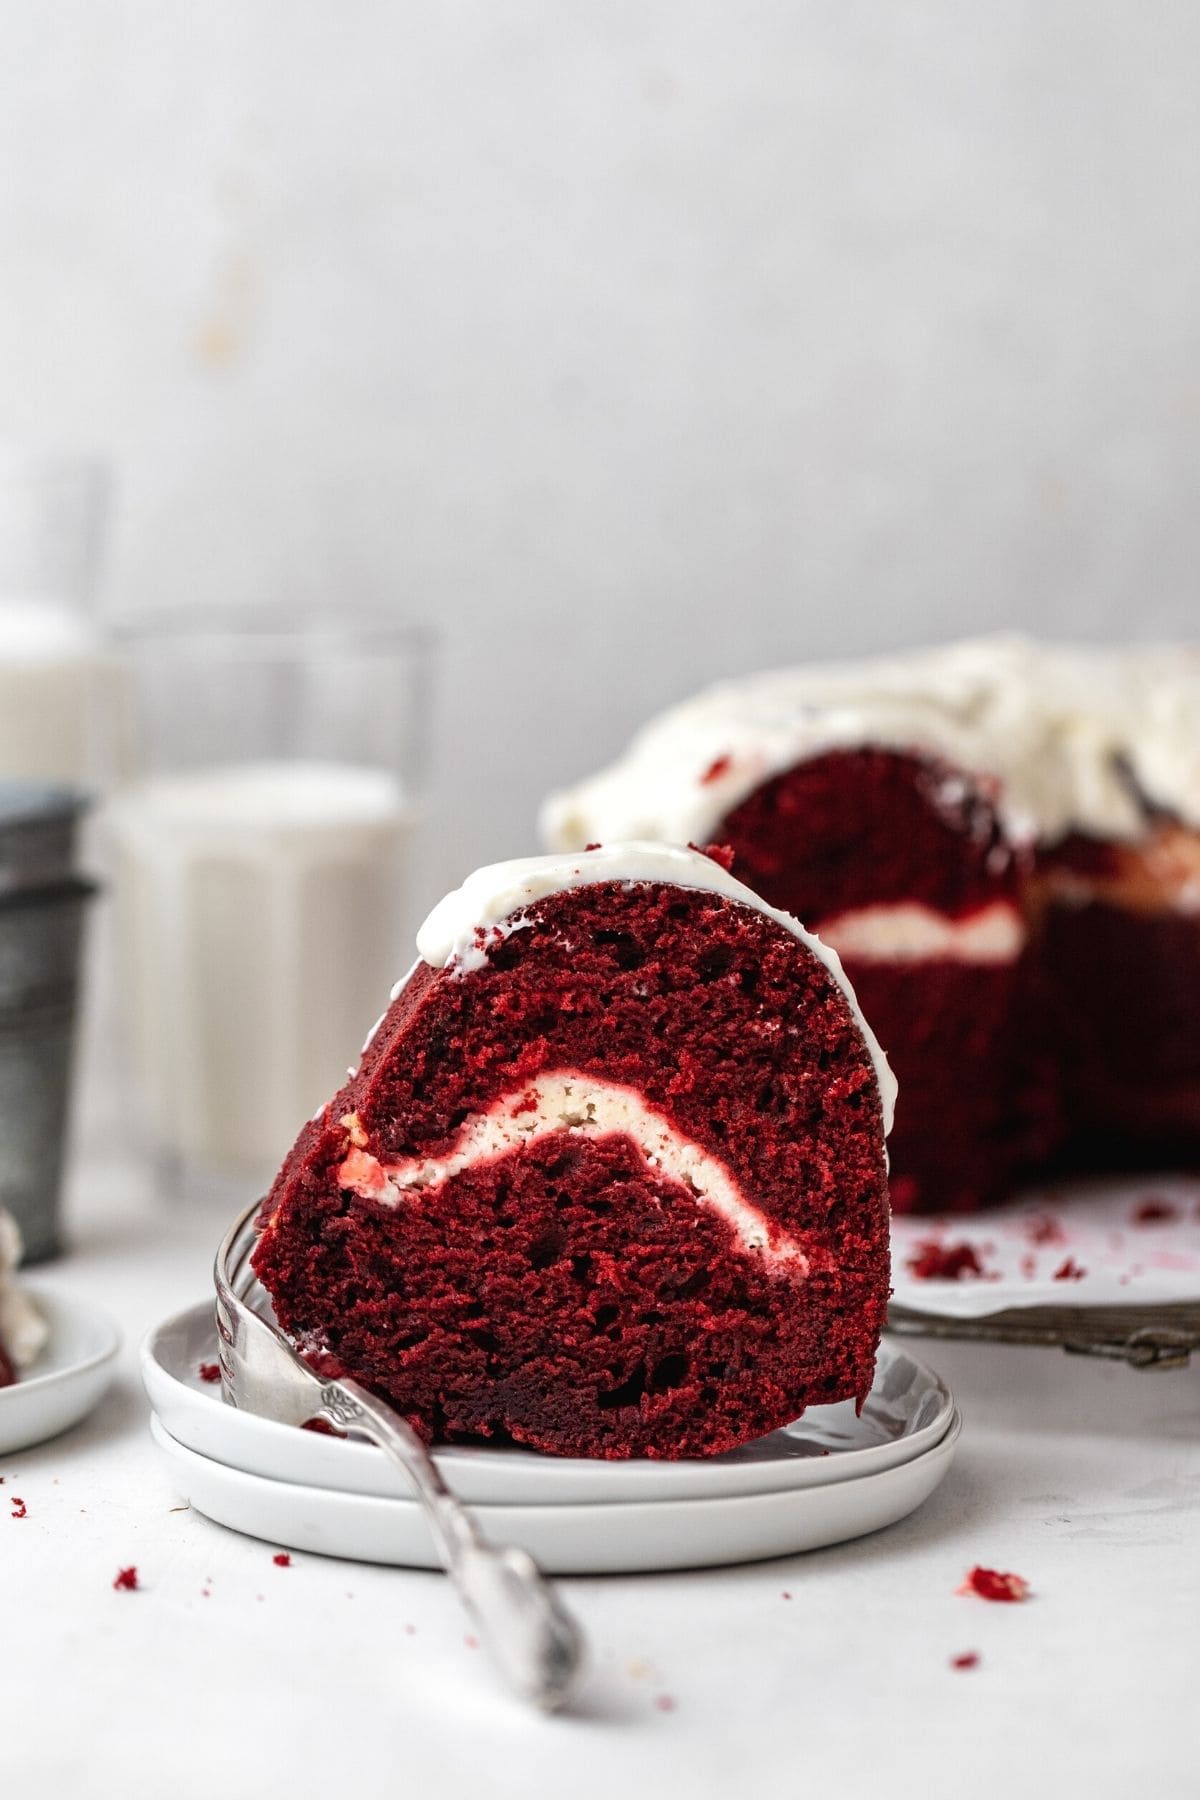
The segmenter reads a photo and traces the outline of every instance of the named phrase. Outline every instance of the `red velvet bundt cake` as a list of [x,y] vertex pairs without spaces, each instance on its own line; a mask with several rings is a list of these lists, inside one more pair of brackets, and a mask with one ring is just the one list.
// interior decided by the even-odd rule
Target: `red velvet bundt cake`
[[1005,1194],[1018,1172],[1047,1163],[1170,1159],[1200,1155],[1200,769],[1200,657],[1189,651],[1052,649],[1006,638],[845,665],[758,676],[713,689],[648,725],[617,765],[546,804],[544,834],[557,849],[627,834],[673,841],[715,839],[732,847],[736,872],[773,904],[793,911],[840,953],[867,1016],[895,1064],[903,1100],[891,1146],[893,1206],[898,1210],[969,1210]]
[[885,1139],[895,1085],[834,955],[703,855],[660,845],[629,844],[483,869],[435,909],[417,938],[421,959],[369,1040],[357,1074],[300,1136],[265,1203],[254,1264],[282,1324],[319,1370],[354,1375],[388,1398],[430,1440],[509,1440],[561,1455],[675,1457],[719,1453],[792,1420],[808,1405],[867,1395],[889,1287]]

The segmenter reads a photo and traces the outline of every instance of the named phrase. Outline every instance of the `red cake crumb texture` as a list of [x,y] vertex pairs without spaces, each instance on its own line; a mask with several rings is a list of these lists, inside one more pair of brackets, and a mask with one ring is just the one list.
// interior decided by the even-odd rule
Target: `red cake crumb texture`
[[21,1497],[13,1496],[11,1502],[11,1517],[15,1519],[23,1519],[27,1517],[27,1509],[25,1501]]
[[1073,1257],[1068,1256],[1055,1271],[1052,1278],[1056,1281],[1075,1281],[1084,1279],[1087,1273],[1086,1269],[1077,1263]]
[[200,1378],[207,1383],[215,1383],[221,1380],[221,1371],[219,1362],[202,1362],[198,1367],[197,1372]]
[[136,1591],[139,1587],[138,1569],[134,1564],[127,1567],[120,1568],[112,1584],[115,1591]]
[[951,1658],[951,1667],[957,1670],[970,1670],[979,1666],[981,1659],[980,1654],[975,1651],[968,1651],[957,1654]]
[[954,1244],[944,1244],[937,1239],[919,1240],[906,1265],[916,1279],[938,1280],[989,1279],[993,1278],[984,1267],[974,1246],[965,1241]]
[[291,1555],[286,1552],[279,1552],[274,1554],[272,1559],[274,1564],[279,1567],[290,1567],[292,1563]]
[[817,755],[758,787],[716,827],[735,854],[738,876],[771,902],[792,912],[839,949],[864,1012],[887,1049],[904,1097],[890,1142],[894,1211],[972,1210],[1001,1196],[1041,1121],[1022,1091],[1024,1031],[1018,1015],[1016,965],[1011,961],[971,961],[926,957],[916,961],[866,954],[840,942],[839,921],[863,909],[906,904],[959,925],[999,907],[1016,921],[1022,853],[1006,839],[988,784],[929,755],[863,747]]
[[967,1574],[963,1583],[957,1591],[961,1594],[972,1594],[989,1601],[1007,1603],[1024,1601],[1029,1597],[1030,1591],[1029,1583],[1019,1575],[975,1566]]
[[359,1071],[295,1144],[265,1205],[254,1265],[282,1322],[321,1373],[353,1375],[386,1396],[427,1440],[517,1442],[555,1454],[602,1457],[714,1455],[791,1421],[809,1404],[867,1395],[888,1292],[888,1225],[881,1100],[872,1058],[841,986],[807,945],[761,910],[711,891],[633,877],[557,891],[522,910],[520,929],[489,934],[486,951],[444,969],[419,963],[372,1039]]

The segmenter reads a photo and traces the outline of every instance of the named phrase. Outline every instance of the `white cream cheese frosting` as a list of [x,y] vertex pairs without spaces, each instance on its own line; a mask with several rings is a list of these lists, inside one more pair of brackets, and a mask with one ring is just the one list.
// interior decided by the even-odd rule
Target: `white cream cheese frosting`
[[396,1206],[475,1167],[526,1148],[544,1138],[564,1132],[578,1138],[626,1137],[633,1142],[650,1168],[686,1188],[698,1205],[709,1207],[725,1220],[743,1250],[760,1254],[768,1264],[786,1266],[791,1276],[802,1277],[809,1272],[811,1251],[786,1233],[746,1199],[723,1162],[681,1133],[637,1091],[573,1069],[546,1072],[516,1091],[501,1095],[487,1111],[467,1117],[446,1152],[384,1163],[361,1147],[350,1148],[339,1170],[339,1187],[386,1206]]
[[770,917],[810,949],[825,966],[843,992],[872,1061],[880,1091],[885,1131],[891,1131],[897,1086],[886,1057],[865,1018],[837,953],[784,911],[772,907],[712,859],[692,849],[667,843],[628,841],[567,855],[548,855],[481,867],[433,909],[416,935],[420,958],[434,968],[452,968],[464,975],[486,964],[489,945],[529,925],[529,910],[551,894],[604,882],[665,883],[714,893]]
[[1016,636],[983,639],[844,664],[815,665],[720,683],[647,724],[616,763],[573,788],[550,796],[541,812],[543,837],[562,851],[609,838],[647,837],[676,842],[707,842],[727,815],[764,781],[828,750],[878,746],[935,755],[971,774],[998,781],[997,805],[1011,834],[1054,841],[1073,829],[1118,840],[1134,840],[1145,830],[1145,799],[1200,827],[1200,650],[1177,647],[1046,646]]
[[28,1368],[46,1344],[48,1328],[41,1314],[28,1296],[10,1278],[21,1260],[22,1246],[20,1232],[12,1215],[0,1207],[0,1344],[18,1370]]

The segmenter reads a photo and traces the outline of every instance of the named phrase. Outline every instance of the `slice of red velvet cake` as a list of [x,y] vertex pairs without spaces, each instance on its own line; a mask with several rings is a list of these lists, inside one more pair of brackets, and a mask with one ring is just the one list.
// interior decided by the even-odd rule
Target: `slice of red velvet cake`
[[722,1452],[794,1419],[806,1406],[868,1393],[889,1284],[885,1140],[894,1094],[893,1079],[833,954],[705,855],[662,845],[631,844],[483,869],[435,909],[418,937],[420,961],[368,1042],[358,1073],[299,1137],[264,1207],[255,1264],[283,1325],[318,1369],[353,1375],[387,1397],[429,1440],[507,1439],[560,1455],[677,1457]]

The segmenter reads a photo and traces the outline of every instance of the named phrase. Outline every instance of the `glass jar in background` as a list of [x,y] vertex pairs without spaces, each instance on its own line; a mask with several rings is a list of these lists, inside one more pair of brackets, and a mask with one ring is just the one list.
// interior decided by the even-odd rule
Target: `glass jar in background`
[[94,597],[110,490],[107,466],[99,459],[0,445],[0,778],[57,781],[93,787],[109,772],[113,667],[94,617]]
[[173,1187],[263,1188],[303,1123],[340,1083],[407,958],[402,940],[402,906],[425,773],[433,651],[428,633],[345,608],[334,617],[295,620],[284,612],[233,611],[186,615],[169,612],[115,626],[127,673],[129,754],[137,778],[115,794],[108,815],[135,1137],[156,1155]]

